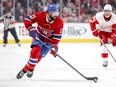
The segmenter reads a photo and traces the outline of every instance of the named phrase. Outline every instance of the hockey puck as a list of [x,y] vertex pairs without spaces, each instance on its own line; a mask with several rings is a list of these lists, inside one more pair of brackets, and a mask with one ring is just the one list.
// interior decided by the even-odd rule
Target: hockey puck
[[93,81],[96,83],[98,80],[97,76],[96,79],[95,77]]

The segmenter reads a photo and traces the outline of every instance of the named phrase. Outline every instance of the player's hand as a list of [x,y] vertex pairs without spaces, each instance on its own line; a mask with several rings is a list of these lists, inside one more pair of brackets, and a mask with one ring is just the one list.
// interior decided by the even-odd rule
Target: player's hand
[[36,36],[37,30],[36,28],[32,26],[32,27],[29,28],[29,36],[33,38],[37,37]]
[[8,28],[9,27],[4,27],[4,30],[7,30]]
[[57,44],[56,46],[53,47],[50,53],[55,57],[57,56],[58,48]]
[[109,44],[110,43],[114,43],[116,41],[116,37],[115,34],[112,34],[110,40]]
[[92,32],[93,36],[98,37],[99,35],[99,31],[97,29]]

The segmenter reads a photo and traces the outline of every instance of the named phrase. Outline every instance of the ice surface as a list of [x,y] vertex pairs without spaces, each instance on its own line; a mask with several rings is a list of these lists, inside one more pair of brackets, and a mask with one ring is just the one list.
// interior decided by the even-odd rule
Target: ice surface
[[[99,43],[60,43],[59,46],[59,52],[58,54],[62,57],[80,72],[87,77],[92,77],[97,76],[99,80],[98,81],[97,83],[92,82],[94,81],[89,81],[85,79],[76,72],[69,66],[59,58],[55,58],[50,54],[47,55],[45,59],[44,57],[39,64],[36,66],[33,77],[30,79],[27,78],[26,75],[20,80],[17,80],[16,78],[16,74],[21,70],[28,60],[29,55],[30,51],[30,44],[22,44],[21,48],[16,45],[18,44],[9,44],[5,47],[2,47],[2,45],[0,45],[0,87],[116,87],[116,63],[109,54],[109,64],[106,70],[102,66],[102,59],[100,54],[101,50]],[[116,57],[116,49],[114,49],[111,45],[107,48],[110,50],[114,57]]]

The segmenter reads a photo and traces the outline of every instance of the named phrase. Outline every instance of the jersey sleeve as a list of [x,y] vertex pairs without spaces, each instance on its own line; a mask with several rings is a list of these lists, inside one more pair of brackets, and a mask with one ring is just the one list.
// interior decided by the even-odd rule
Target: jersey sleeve
[[60,24],[54,32],[53,37],[52,44],[56,44],[57,45],[60,41],[62,37],[63,27],[64,25],[62,21]]
[[113,33],[116,37],[116,23],[112,25],[112,35]]
[[1,18],[0,16],[0,22],[3,21],[4,17],[3,15]]
[[37,22],[37,13],[36,12],[33,14],[25,17],[24,22],[24,24],[27,30],[31,29],[29,28],[32,27],[32,24]]
[[96,18],[96,16],[95,16],[91,18],[90,21],[90,27],[92,31],[96,31],[96,24],[98,24],[98,22]]
[[15,17],[13,15],[12,18],[11,24],[15,24],[16,22],[15,21]]

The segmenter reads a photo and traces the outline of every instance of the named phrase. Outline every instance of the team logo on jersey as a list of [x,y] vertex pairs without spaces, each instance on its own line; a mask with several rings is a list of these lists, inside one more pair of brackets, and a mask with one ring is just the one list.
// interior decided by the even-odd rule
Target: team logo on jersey
[[40,30],[42,34],[48,37],[52,36],[53,34],[53,30],[49,30],[44,28],[40,28],[42,29]]

